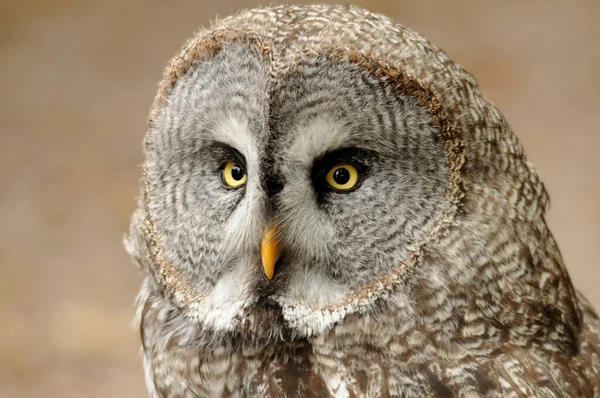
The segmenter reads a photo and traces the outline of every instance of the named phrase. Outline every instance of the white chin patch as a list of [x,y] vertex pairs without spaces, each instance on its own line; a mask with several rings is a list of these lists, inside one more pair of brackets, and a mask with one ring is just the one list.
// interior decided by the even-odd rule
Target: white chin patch
[[221,278],[212,290],[208,296],[189,305],[190,315],[206,326],[219,331],[230,331],[234,329],[240,321],[240,316],[248,306],[252,305],[256,299],[252,293],[250,277],[251,273],[247,272],[246,264],[240,264],[230,272]]
[[325,276],[313,270],[311,271],[297,273],[289,282],[290,290],[283,295],[278,295],[273,297],[281,306],[284,319],[290,328],[305,336],[309,336],[326,332],[332,328],[335,324],[343,320],[347,314],[355,311],[354,306],[343,303],[347,296],[348,291]]

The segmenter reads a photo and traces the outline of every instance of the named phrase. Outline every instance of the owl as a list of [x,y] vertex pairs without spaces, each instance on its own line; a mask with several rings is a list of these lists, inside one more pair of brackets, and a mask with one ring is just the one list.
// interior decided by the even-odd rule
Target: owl
[[149,116],[141,192],[125,244],[145,276],[136,304],[147,386],[153,397],[600,397],[600,321],[588,302],[574,288],[544,218],[549,196],[502,114],[481,93],[474,78],[439,49],[414,32],[384,17],[353,6],[276,6],[242,12],[197,33],[168,65]]

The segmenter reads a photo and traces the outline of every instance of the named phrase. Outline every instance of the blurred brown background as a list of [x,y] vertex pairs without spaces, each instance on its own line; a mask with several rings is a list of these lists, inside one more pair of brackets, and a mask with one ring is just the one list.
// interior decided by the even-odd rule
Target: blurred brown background
[[[0,397],[145,397],[138,336],[131,326],[134,311],[132,303],[141,280],[138,270],[131,264],[121,245],[138,190],[142,140],[148,110],[164,65],[193,31],[213,18],[257,5],[251,1],[163,0],[1,0],[0,5],[0,243]],[[504,112],[547,184],[552,200],[549,221],[576,284],[600,310],[600,155],[600,130],[600,1],[553,0],[527,1],[404,1],[378,0],[357,2],[373,11],[382,12],[416,30],[447,51],[477,77],[484,91]]]

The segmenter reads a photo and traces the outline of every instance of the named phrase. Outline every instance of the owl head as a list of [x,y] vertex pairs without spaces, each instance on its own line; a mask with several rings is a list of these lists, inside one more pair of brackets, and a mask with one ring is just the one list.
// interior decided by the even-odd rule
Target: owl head
[[[443,299],[425,292],[464,291],[477,278],[483,255],[492,243],[506,240],[540,242],[546,236],[543,214],[548,201],[543,185],[524,157],[522,149],[501,114],[480,93],[474,79],[444,53],[416,33],[383,17],[352,6],[312,6],[285,6],[249,11],[223,20],[193,37],[169,64],[154,103],[145,142],[142,192],[128,241],[128,249],[148,276],[147,283],[192,323],[216,332],[288,330],[301,337],[326,332],[347,318],[376,313],[381,306],[394,305],[410,313]],[[537,237],[531,241],[530,220],[540,220]],[[543,256],[549,249],[541,249],[531,256]],[[515,275],[513,290],[522,284]],[[489,279],[501,271],[489,271]]]

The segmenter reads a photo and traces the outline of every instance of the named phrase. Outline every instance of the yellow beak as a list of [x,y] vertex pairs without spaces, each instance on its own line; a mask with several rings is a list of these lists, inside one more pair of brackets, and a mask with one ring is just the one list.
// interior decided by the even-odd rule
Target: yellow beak
[[276,228],[272,227],[262,238],[261,250],[262,262],[263,267],[266,277],[270,280],[273,278],[275,265],[279,257],[280,251],[279,243],[276,238]]

